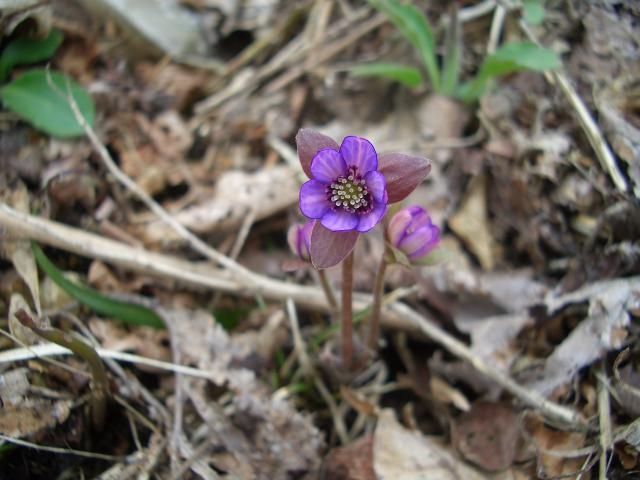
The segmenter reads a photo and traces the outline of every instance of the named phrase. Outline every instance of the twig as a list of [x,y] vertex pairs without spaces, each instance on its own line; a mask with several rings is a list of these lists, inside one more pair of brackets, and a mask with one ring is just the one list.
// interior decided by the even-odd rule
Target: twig
[[607,389],[607,382],[604,361],[600,371],[597,375],[597,393],[598,403],[599,425],[600,429],[599,436],[600,451],[599,470],[599,480],[607,480],[608,459],[608,450],[612,444],[612,438],[610,414],[610,402],[609,393]]
[[[0,225],[9,230],[11,234],[23,236],[73,252],[108,261],[129,269],[179,280],[189,285],[223,290],[245,296],[254,296],[258,293],[269,299],[283,301],[290,297],[298,304],[311,308],[327,311],[329,307],[320,288],[295,285],[255,274],[256,283],[247,286],[229,277],[227,273],[213,268],[205,268],[193,263],[131,247],[87,232],[34,216],[18,212],[4,204],[0,204]],[[394,302],[382,318],[384,326],[414,332],[418,331],[442,345],[453,354],[469,362],[482,373],[493,380],[528,405],[539,409],[544,415],[579,428],[585,428],[585,420],[575,411],[552,402],[518,384],[506,375],[496,370],[474,354],[467,346],[404,304]],[[371,303],[371,296],[359,294],[354,296],[354,309],[364,309]],[[196,376],[207,378],[206,373],[195,369]],[[190,374],[195,370],[182,367],[181,373]],[[0,359],[4,358],[5,352],[0,352]]]
[[501,35],[507,11],[505,7],[501,5],[497,5],[495,8],[491,26],[489,40],[487,46],[487,54],[489,55],[495,52]]
[[[600,129],[594,120],[583,101],[578,94],[567,77],[562,73],[558,71],[545,73],[548,80],[552,83],[556,83],[567,98],[568,101],[575,111],[579,121],[603,169],[608,172],[610,177],[617,189],[623,193],[626,193],[628,189],[627,181],[621,172],[611,151]],[[520,27],[528,37],[532,41],[539,45],[540,43],[536,36],[524,21],[519,22]]]
[[286,302],[288,316],[290,320],[294,345],[301,366],[307,376],[313,379],[315,385],[330,410],[336,432],[342,444],[348,443],[349,439],[344,421],[330,393],[322,380],[317,374],[308,356],[306,346],[301,334],[294,302],[289,298]]
[[116,456],[66,448],[62,448],[40,445],[1,434],[0,435],[0,439],[10,443],[33,449],[55,453],[74,455],[89,458],[110,461],[115,461],[119,462],[124,460],[128,457],[122,456]]
[[550,401],[536,392],[525,388],[503,373],[493,368],[482,359],[474,354],[467,346],[441,329],[436,324],[428,322],[420,315],[402,303],[395,303],[390,306],[390,310],[412,321],[429,337],[439,343],[456,356],[467,361],[478,371],[490,378],[526,404],[539,410],[549,418],[577,428],[587,428],[586,422],[578,412]]
[[[103,358],[110,358],[115,360],[137,364],[198,378],[211,380],[215,380],[213,374],[205,370],[184,366],[127,353],[100,348],[95,350],[99,356]],[[47,343],[23,348],[19,348],[7,350],[0,352],[0,364],[59,355],[72,355],[71,350],[52,343]]]

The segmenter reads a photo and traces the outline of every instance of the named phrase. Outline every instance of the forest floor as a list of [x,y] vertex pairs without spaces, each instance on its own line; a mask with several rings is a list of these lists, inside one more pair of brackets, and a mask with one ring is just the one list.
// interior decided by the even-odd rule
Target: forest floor
[[[0,124],[0,479],[390,479],[640,478],[640,9],[634,0],[555,1],[459,1],[455,11],[444,1],[413,2],[432,24],[437,64],[446,65],[452,52],[446,40],[455,19],[461,79],[473,78],[487,54],[513,42],[539,42],[558,56],[562,65],[550,71],[513,71],[487,83],[478,99],[463,102],[436,89],[427,70],[415,84],[355,73],[359,64],[393,60],[420,70],[422,60],[388,15],[372,6],[395,2],[336,0],[176,0],[141,2],[115,13],[117,1],[0,2],[1,47],[53,27],[65,37],[50,59],[39,64],[68,75],[89,94],[96,111],[88,120],[71,100],[67,111],[82,129],[73,139],[51,134],[11,109],[6,90]],[[441,232],[437,263],[423,267],[389,266],[386,278],[380,350],[349,372],[335,356],[340,316],[327,300],[313,268],[282,269],[295,259],[287,244],[287,228],[305,220],[298,208],[299,190],[306,177],[299,165],[295,137],[300,128],[313,128],[339,142],[350,134],[370,139],[378,152],[396,151],[429,158],[432,172],[402,204],[424,206]],[[385,247],[380,226],[358,239],[353,276],[356,333],[365,336],[375,275]],[[341,272],[339,266],[323,272],[340,299]],[[31,67],[16,64],[5,81],[13,81]]]

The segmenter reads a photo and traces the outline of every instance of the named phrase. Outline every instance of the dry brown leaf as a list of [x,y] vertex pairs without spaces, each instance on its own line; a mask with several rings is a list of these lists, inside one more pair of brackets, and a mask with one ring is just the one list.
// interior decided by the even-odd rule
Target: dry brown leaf
[[487,480],[487,476],[456,458],[454,454],[433,437],[427,437],[418,432],[408,430],[398,423],[392,410],[386,409],[381,412],[374,435],[373,453],[374,459],[374,470],[378,479],[409,480],[417,480],[421,478],[427,478],[431,480]]
[[562,295],[549,294],[545,302],[549,312],[555,312],[572,304],[589,302],[588,315],[555,349],[551,355],[546,359],[542,378],[529,382],[528,387],[548,396],[558,387],[570,381],[579,369],[591,364],[605,353],[622,347],[627,336],[627,329],[631,320],[628,311],[636,302],[636,293],[640,288],[640,277],[627,278],[596,282],[571,293]]
[[510,467],[516,457],[520,435],[520,427],[516,414],[511,407],[498,403],[478,402],[473,405],[472,409],[455,420],[452,426],[452,441],[457,450],[468,460],[488,471],[494,472],[504,470]]
[[373,470],[373,458],[372,454],[373,438],[370,434],[348,445],[332,449],[328,454],[323,465],[324,478],[328,480],[378,480]]
[[9,319],[9,330],[21,343],[28,345],[32,345],[39,342],[41,340],[39,336],[34,333],[31,329],[23,325],[22,324],[15,315],[18,311],[23,310],[27,312],[31,318],[38,318],[33,313],[31,309],[20,293],[15,293],[11,295],[8,319]]
[[494,240],[490,231],[486,200],[487,180],[483,174],[472,179],[469,185],[460,209],[449,219],[449,226],[462,240],[469,249],[475,254],[483,269],[492,270],[495,265],[495,249]]
[[429,380],[431,391],[435,399],[448,404],[452,404],[460,410],[466,412],[470,410],[471,406],[465,395],[459,390],[451,386],[444,380],[438,376],[432,375]]
[[[296,173],[288,167],[275,167],[271,169],[263,169],[251,174],[238,171],[231,171],[222,175],[218,181],[215,193],[204,202],[185,209],[175,215],[176,220],[194,232],[201,233],[218,232],[235,228],[242,224],[248,214],[253,212],[256,221],[263,219],[295,203],[298,198],[299,185]],[[147,224],[132,227],[136,236],[151,244],[163,244],[180,241],[175,231],[162,222],[155,220]]]
[[[528,431],[539,451],[538,456],[538,472],[546,477],[558,477],[558,476],[575,474],[580,470],[584,461],[583,457],[565,457],[561,455],[562,451],[570,452],[584,447],[584,433],[578,432],[568,432],[553,430],[545,426],[542,420],[538,416],[529,415],[526,422]],[[546,451],[555,451],[554,454],[543,452]]]
[[15,368],[0,375],[0,402],[3,407],[11,404],[16,405],[22,401],[29,388],[29,381],[27,377],[28,369],[26,368]]
[[73,402],[70,400],[61,400],[53,402],[42,400],[27,401],[20,405],[7,405],[0,409],[0,433],[7,436],[17,438],[25,437],[46,429],[51,428],[63,422],[68,418]]
[[[29,289],[32,300],[39,316],[41,312],[38,273],[34,256],[29,240],[15,239],[3,239],[0,243],[0,255],[8,259],[13,263],[14,267]],[[29,194],[24,184],[19,183],[17,187],[4,195],[6,203],[22,213],[29,213]]]

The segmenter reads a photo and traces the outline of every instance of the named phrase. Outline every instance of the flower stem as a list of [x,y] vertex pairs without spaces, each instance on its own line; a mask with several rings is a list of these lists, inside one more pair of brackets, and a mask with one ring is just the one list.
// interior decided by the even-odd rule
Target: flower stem
[[316,270],[318,277],[319,281],[331,310],[334,315],[337,315],[339,308],[337,300],[334,293],[333,289],[328,280],[325,270]]
[[345,369],[350,371],[353,361],[353,322],[352,301],[353,279],[353,262],[354,260],[353,251],[343,260],[342,267],[342,307],[341,330],[341,341],[342,361]]
[[383,254],[379,264],[375,279],[373,295],[373,303],[371,316],[370,320],[369,331],[367,342],[368,348],[373,352],[377,351],[379,336],[381,311],[384,288],[384,279],[387,267],[386,254]]

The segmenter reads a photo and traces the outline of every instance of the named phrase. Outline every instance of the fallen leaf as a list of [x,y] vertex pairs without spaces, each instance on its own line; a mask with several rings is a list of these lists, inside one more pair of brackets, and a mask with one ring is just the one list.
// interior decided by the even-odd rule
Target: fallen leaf
[[495,267],[494,241],[489,228],[489,223],[486,198],[487,188],[487,178],[482,174],[472,179],[459,209],[449,220],[449,226],[461,239],[470,250],[474,253],[484,270],[491,270]]
[[635,296],[640,287],[640,276],[593,283],[569,294],[559,295],[552,293],[547,296],[545,302],[549,312],[556,312],[569,305],[588,302],[588,316],[559,344],[545,361],[544,370],[541,378],[530,381],[527,386],[544,395],[550,395],[557,387],[569,382],[580,369],[592,363],[608,351],[619,349],[623,346],[631,319],[627,310],[635,303]]
[[508,469],[516,457],[520,435],[520,428],[516,413],[509,406],[499,403],[478,402],[473,405],[471,410],[457,418],[452,425],[452,443],[461,454],[468,460],[486,470],[493,472]]
[[[562,451],[570,452],[584,447],[584,433],[578,432],[569,432],[554,430],[547,427],[539,416],[528,415],[525,422],[528,433],[532,438],[538,450],[538,472],[546,477],[557,477],[565,475],[574,475],[581,469],[584,462],[584,457],[576,457],[562,456]],[[545,451],[554,451],[554,453],[545,453]]]
[[[41,312],[38,273],[32,249],[29,240],[23,239],[8,239],[0,242],[0,256],[7,258],[13,263],[14,267],[29,289],[32,300],[39,316]],[[29,202],[29,194],[24,184],[19,183],[17,187],[4,195],[8,205],[23,213],[30,213]]]
[[373,469],[373,435],[367,435],[348,445],[332,449],[328,454],[323,465],[324,478],[332,480],[378,480]]
[[384,408],[380,415],[374,435],[373,451],[374,463],[374,469],[377,479],[392,480],[415,480],[419,479],[440,480],[487,480],[487,476],[457,459],[452,452],[433,437],[427,437],[418,432],[408,430],[398,423],[392,410]]

